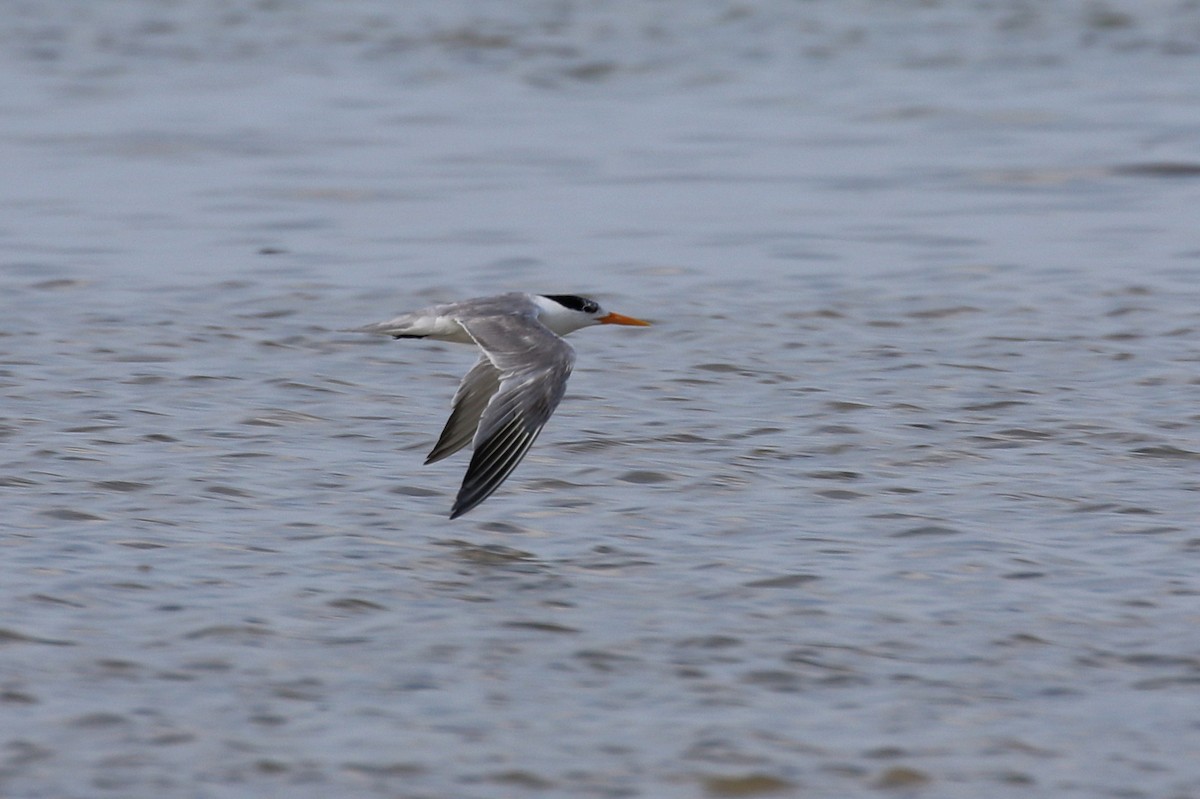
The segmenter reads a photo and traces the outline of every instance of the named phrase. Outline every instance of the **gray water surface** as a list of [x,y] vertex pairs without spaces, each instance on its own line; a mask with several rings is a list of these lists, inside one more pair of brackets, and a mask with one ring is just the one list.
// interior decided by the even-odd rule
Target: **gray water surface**
[[[690,3],[176,3],[134,0],[123,3],[13,3],[2,18],[0,238],[0,547],[0,795],[7,797],[711,797],[778,796],[1200,797],[1200,526],[1200,237],[1200,13],[1192,3]],[[447,520],[466,458],[422,466],[473,353],[463,346],[366,338],[343,330],[425,304],[510,290],[586,293],[655,327],[581,330],[568,395],[521,468],[476,512]]]

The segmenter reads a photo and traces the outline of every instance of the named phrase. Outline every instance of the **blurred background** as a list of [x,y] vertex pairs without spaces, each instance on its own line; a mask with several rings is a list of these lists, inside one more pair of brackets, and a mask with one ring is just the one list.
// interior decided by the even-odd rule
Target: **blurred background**
[[[841,0],[465,1],[6,0],[0,4],[0,526],[6,576],[0,589],[0,795],[15,797],[561,797],[928,796],[1190,797],[1200,795],[1197,610],[1200,312],[1200,5],[1190,0],[995,2]],[[512,290],[585,294],[655,327],[581,331],[568,395],[527,459],[495,496],[464,519],[446,520],[466,459],[421,467],[474,353],[446,344],[368,339],[344,330],[429,304]]]

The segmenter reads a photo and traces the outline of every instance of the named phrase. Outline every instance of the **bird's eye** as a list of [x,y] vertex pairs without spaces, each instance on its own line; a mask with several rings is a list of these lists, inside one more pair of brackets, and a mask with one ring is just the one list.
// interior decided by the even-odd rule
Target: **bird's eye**
[[599,307],[598,304],[592,301],[585,302],[584,309],[585,313],[593,314],[599,311]]

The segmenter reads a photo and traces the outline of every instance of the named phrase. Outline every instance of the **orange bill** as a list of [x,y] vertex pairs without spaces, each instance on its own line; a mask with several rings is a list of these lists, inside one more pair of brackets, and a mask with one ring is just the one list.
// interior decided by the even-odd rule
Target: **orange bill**
[[612,324],[636,326],[651,326],[650,322],[611,312],[597,320],[603,324]]

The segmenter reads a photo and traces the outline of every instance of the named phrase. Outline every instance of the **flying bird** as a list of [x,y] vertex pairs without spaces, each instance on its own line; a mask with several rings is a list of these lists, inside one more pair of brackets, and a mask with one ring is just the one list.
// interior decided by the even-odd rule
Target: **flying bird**
[[464,377],[454,397],[451,415],[425,463],[434,463],[473,443],[474,452],[449,517],[454,519],[470,511],[490,496],[519,464],[561,400],[576,357],[573,348],[560,336],[597,324],[647,326],[651,323],[604,310],[596,301],[575,295],[539,295],[520,293],[505,294],[437,305],[364,327],[359,331],[389,335],[396,339],[419,338],[478,345],[483,354]]

